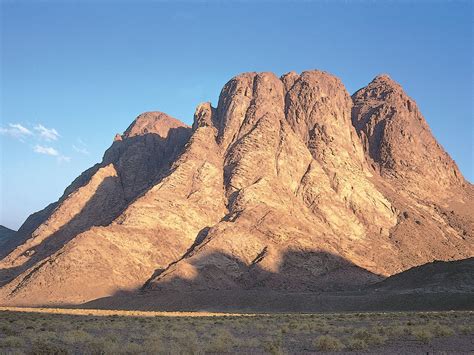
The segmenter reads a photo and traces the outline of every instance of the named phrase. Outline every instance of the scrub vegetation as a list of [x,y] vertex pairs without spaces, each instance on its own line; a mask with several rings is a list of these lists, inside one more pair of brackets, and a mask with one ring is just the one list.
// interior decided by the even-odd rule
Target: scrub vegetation
[[385,313],[296,314],[241,314],[217,315],[202,313],[194,315],[175,313],[171,315],[150,315],[146,312],[136,312],[126,315],[112,315],[93,310],[81,315],[72,314],[0,311],[0,353],[63,354],[86,353],[90,354],[145,353],[151,354],[164,353],[198,354],[213,353],[265,353],[274,354],[328,352],[386,352],[404,350],[409,351],[469,351],[469,347],[474,338],[473,312]]

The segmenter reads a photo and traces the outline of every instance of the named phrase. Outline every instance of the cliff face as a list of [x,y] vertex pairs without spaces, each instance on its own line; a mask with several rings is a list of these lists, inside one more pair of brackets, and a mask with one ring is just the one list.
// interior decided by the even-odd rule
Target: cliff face
[[325,72],[309,71],[301,74],[289,73],[280,78],[271,73],[244,73],[230,80],[222,90],[217,108],[205,103],[198,106],[192,129],[163,113],[144,113],[122,135],[118,135],[101,163],[85,172],[68,188],[60,200],[26,222],[21,230],[26,240],[0,262],[3,286],[0,290],[1,304],[79,303],[111,295],[122,290],[188,290],[259,289],[313,291],[355,288],[376,282],[387,276],[437,259],[452,260],[467,258],[474,254],[473,218],[468,211],[473,209],[473,188],[462,176],[455,164],[435,140],[415,104],[396,83],[386,76],[379,77],[350,97],[340,80]]

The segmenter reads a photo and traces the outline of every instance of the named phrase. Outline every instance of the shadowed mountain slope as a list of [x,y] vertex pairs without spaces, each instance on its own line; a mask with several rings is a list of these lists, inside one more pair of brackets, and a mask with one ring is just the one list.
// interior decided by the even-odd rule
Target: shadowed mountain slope
[[16,231],[10,229],[4,226],[0,225],[0,249],[5,247],[8,244],[6,243],[11,243],[15,241],[13,240],[16,234]]
[[338,78],[322,71],[307,71],[300,74],[289,73],[279,78],[271,73],[244,73],[230,80],[223,88],[216,109],[206,102],[197,107],[192,129],[162,113],[146,113],[138,117],[122,136],[118,135],[101,162],[77,178],[59,201],[28,220],[21,229],[24,240],[0,262],[3,286],[0,290],[0,302],[4,304],[76,304],[112,295],[119,291],[142,289],[159,297],[159,293],[187,289],[207,291],[230,290],[259,290],[315,292],[323,290],[360,288],[407,269],[436,260],[456,260],[474,256],[473,205],[474,189],[462,176],[455,164],[434,139],[415,104],[394,81],[385,76],[378,77],[351,97]]
[[[474,300],[472,296],[474,288],[473,258],[447,262],[436,261],[415,267],[378,282],[382,277],[368,272],[335,255],[319,252],[300,254],[290,253],[283,255],[282,266],[276,275],[261,270],[257,272],[262,276],[257,279],[244,277],[237,281],[245,286],[236,288],[233,280],[226,279],[225,287],[211,289],[203,287],[213,275],[208,273],[198,274],[192,279],[181,278],[171,281],[175,287],[168,287],[164,284],[153,290],[146,288],[131,292],[120,291],[113,295],[82,304],[80,308],[130,309],[180,311],[202,311],[277,312],[332,312],[355,311],[415,311],[474,310]],[[302,290],[298,278],[285,279],[286,289],[275,290],[261,280],[276,279],[280,280],[286,266],[294,259],[304,259],[310,261],[319,272],[314,272],[306,290]],[[250,271],[245,265],[240,265],[246,274]],[[368,282],[376,282],[365,287],[359,285]],[[352,280],[352,284],[348,284],[348,279]]]
[[405,291],[432,292],[474,292],[474,258],[448,262],[437,261],[412,268],[404,272],[392,276],[372,286],[379,291],[394,291],[401,292]]

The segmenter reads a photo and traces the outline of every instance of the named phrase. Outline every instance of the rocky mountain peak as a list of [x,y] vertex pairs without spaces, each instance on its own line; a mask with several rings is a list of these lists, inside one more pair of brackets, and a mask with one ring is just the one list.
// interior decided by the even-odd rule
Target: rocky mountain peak
[[365,87],[356,92],[353,97],[361,98],[363,96],[364,100],[386,100],[390,98],[392,100],[396,100],[402,102],[410,99],[406,94],[400,84],[395,81],[387,74],[379,74]]
[[355,93],[352,97],[354,104],[352,111],[352,122],[359,135],[369,159],[375,163],[383,176],[397,180],[412,191],[424,197],[432,196],[433,187],[444,188],[459,186],[464,184],[464,180],[457,166],[432,135],[431,131],[425,119],[419,110],[414,100],[405,93],[401,86],[386,75],[378,76],[366,86]]
[[154,111],[156,112],[146,112],[139,115],[123,134],[123,138],[128,138],[141,135],[148,134],[156,134],[163,138],[167,138],[170,129],[181,127],[188,127],[187,125],[176,119],[162,112]]

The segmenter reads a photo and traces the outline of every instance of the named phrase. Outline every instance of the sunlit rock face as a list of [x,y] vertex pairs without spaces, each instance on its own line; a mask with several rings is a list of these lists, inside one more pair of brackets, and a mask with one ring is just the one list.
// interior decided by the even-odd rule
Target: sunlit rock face
[[274,290],[314,292],[360,288],[401,271],[435,260],[455,260],[474,255],[473,230],[473,186],[465,181],[455,164],[435,140],[415,104],[396,83],[386,76],[380,76],[351,97],[339,79],[322,71],[308,71],[300,74],[292,72],[279,78],[271,73],[243,73],[230,80],[222,89],[217,107],[205,102],[197,107],[192,128],[163,113],[150,112],[140,115],[122,135],[117,135],[101,162],[85,172],[69,186],[59,201],[29,218],[19,232],[18,245],[0,262],[1,304],[77,304],[131,289],[157,293],[161,290]]

